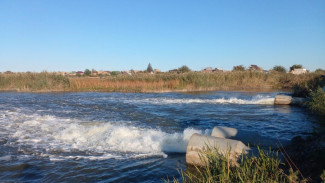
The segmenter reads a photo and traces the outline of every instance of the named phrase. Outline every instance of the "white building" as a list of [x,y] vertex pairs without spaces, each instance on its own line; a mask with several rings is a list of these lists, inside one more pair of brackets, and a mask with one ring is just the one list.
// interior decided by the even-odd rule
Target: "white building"
[[295,69],[289,72],[296,75],[298,75],[302,74],[307,73],[307,70],[305,69]]

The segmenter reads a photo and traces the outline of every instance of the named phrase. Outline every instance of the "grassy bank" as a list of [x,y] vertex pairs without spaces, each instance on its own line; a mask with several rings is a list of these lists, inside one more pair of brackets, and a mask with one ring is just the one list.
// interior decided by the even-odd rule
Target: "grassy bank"
[[236,72],[218,72],[212,73],[190,72],[180,74],[174,73],[170,73],[148,74],[144,73],[133,75],[125,75],[109,76],[101,78],[97,77],[68,77],[45,72],[39,73],[18,73],[0,74],[0,90],[13,90],[30,92],[37,91],[93,91],[116,92],[153,92],[176,91],[197,91],[220,90],[255,90],[284,89],[292,89],[296,86],[313,81],[320,77],[320,75],[316,73],[312,73],[300,75],[296,75],[274,72],[270,73],[243,71],[238,71]]
[[37,73],[32,73],[28,72],[26,73],[14,73],[0,74],[0,90],[19,91],[24,91],[31,92],[36,91],[40,92],[59,91],[66,91],[70,90],[70,83],[69,78],[59,75],[52,73],[45,72]]

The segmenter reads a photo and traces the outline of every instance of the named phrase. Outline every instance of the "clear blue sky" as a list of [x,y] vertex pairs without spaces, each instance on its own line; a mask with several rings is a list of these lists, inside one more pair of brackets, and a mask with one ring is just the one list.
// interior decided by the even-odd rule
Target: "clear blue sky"
[[270,69],[275,65],[282,65],[287,68],[294,64],[301,64],[312,71],[318,68],[325,69],[325,0],[315,0],[263,0],[249,1],[215,0],[211,1],[171,0],[54,0],[0,0],[0,73],[7,70],[16,71],[71,71],[88,69],[107,70],[127,70],[131,69],[144,70],[150,62],[154,68],[158,68],[165,71],[185,65],[196,71],[209,66],[231,70],[234,65],[245,65],[256,64],[266,69]]

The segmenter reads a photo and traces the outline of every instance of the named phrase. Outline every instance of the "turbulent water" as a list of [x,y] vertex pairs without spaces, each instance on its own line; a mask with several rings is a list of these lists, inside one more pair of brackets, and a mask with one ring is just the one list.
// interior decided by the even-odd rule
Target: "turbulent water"
[[297,135],[305,135],[311,132],[315,126],[315,119],[302,108],[291,106],[274,106],[274,93],[213,92],[207,93],[186,93],[142,94],[102,93],[74,93],[52,94],[8,93],[0,93],[0,180],[6,182],[150,182],[161,182],[165,179],[179,176],[178,169],[185,169],[185,154],[187,142],[193,133],[210,134],[213,127],[219,125],[237,128],[241,130],[258,134],[262,137],[286,141]]

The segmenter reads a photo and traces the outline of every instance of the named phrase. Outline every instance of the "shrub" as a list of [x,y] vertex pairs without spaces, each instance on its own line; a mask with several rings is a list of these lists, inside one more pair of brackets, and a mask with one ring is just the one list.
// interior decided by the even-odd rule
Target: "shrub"
[[299,78],[295,76],[292,78],[290,79],[296,83],[291,84],[293,85],[293,95],[297,97],[310,97],[312,91],[315,91],[319,88],[317,87],[324,86],[325,84],[325,77],[322,76],[317,74],[307,74],[309,75],[302,76]]
[[181,73],[189,72],[192,70],[190,69],[189,68],[189,67],[185,65],[181,66],[183,67],[178,68],[178,71]]
[[282,73],[286,73],[287,72],[285,68],[282,66],[276,65],[278,66],[274,66],[272,70],[278,72]]
[[235,66],[233,67],[233,71],[245,71],[245,67],[242,65],[237,65],[239,66]]
[[299,64],[296,64],[290,67],[290,71],[294,70],[295,69],[299,69],[303,68],[303,66]]
[[85,69],[84,74],[86,76],[90,76],[91,75],[91,71],[89,69]]
[[116,76],[120,74],[120,72],[118,71],[112,71],[111,74],[111,76]]
[[325,115],[325,91],[324,91],[320,88],[316,89],[318,90],[312,92],[311,94],[310,101],[308,103],[309,108],[314,112],[324,115]]

